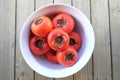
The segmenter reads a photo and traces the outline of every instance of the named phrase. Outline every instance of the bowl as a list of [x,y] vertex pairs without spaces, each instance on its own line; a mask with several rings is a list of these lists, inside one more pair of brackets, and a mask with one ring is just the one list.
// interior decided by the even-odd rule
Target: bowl
[[[20,36],[20,46],[21,52],[23,56],[23,57],[28,65],[36,72],[44,76],[54,78],[61,78],[69,76],[77,72],[83,68],[87,63],[92,55],[92,53],[94,49],[95,40],[94,33],[92,26],[90,23],[90,22],[86,16],[79,10],[71,6],[64,4],[50,4],[38,9],[30,15],[26,21],[25,22],[21,31]],[[55,14],[60,13],[62,13],[61,12],[69,14],[74,18],[75,22],[75,28],[74,30],[80,34],[82,38],[82,45],[79,51],[78,50],[78,55],[79,57],[77,63],[70,67],[65,67],[59,64],[54,64],[49,62],[45,57],[41,56],[38,57],[38,56],[33,55],[29,47],[29,41],[31,32],[30,27],[30,25],[33,19],[39,16],[43,16],[44,15],[48,16],[52,18]]]

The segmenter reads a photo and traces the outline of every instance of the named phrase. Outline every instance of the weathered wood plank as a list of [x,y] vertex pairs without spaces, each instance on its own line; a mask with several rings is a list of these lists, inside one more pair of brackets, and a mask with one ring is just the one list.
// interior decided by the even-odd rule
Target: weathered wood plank
[[96,40],[94,53],[93,55],[94,59],[93,57],[94,61],[93,59],[94,65],[94,80],[111,80],[111,63],[110,48],[110,41],[109,26],[109,22],[108,7],[108,0],[91,0],[91,4],[92,20],[92,24],[94,28],[95,32],[95,36]]
[[[62,3],[66,4],[71,5],[71,0],[54,0],[54,3]],[[54,80],[73,80],[73,76],[74,75],[63,78],[58,78]]]
[[[36,0],[36,9],[44,6],[49,4],[53,4],[53,0]],[[49,78],[41,75],[37,73],[35,73],[35,80],[53,80],[53,78]]]
[[11,0],[0,0],[0,80],[14,80],[14,52],[15,44],[14,46],[15,42],[15,0],[9,1]]
[[66,4],[71,5],[71,2],[73,1],[69,0],[54,0],[54,3],[62,3]]
[[[74,75],[74,80],[92,80],[92,58],[91,58],[87,65],[80,71]],[[77,8],[83,12],[88,18],[90,21],[90,0],[73,0],[73,6]]]
[[16,25],[17,23],[16,32],[16,75],[15,79],[18,80],[34,80],[34,73],[32,69],[29,69],[31,68],[27,65],[22,56],[21,53],[19,45],[19,37],[21,29],[24,23],[27,18],[34,10],[34,0],[17,0],[17,16],[15,17],[17,17],[16,21],[17,19]]
[[73,74],[72,76],[70,76],[62,78],[57,78],[54,80],[74,80]]
[[44,6],[49,4],[53,4],[53,0],[36,0],[36,9],[37,9]]
[[90,21],[90,0],[73,0],[73,6],[77,8],[83,12],[88,18]]
[[110,5],[109,3],[110,7],[109,5],[110,11],[110,19],[111,33],[112,48],[112,61],[113,65],[112,63],[113,69],[113,80],[120,80],[120,0],[109,0]]

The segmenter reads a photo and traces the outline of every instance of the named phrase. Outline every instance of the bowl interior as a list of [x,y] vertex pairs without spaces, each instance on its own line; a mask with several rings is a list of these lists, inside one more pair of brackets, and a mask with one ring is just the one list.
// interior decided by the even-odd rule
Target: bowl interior
[[[49,5],[45,7],[41,8],[36,11],[29,17],[25,23],[21,32],[20,41],[20,45],[22,53],[23,56],[25,60],[32,69],[41,74],[48,77],[52,77],[55,78],[68,76],[73,74],[81,69],[87,63],[90,58],[91,57],[94,46],[94,33],[91,25],[89,21],[83,13],[76,9],[70,6],[58,4],[54,4],[56,5]],[[29,47],[29,41],[31,32],[30,29],[30,25],[33,19],[39,16],[43,16],[44,15],[49,16],[51,19],[57,14],[62,12],[70,14],[74,19],[75,21],[75,31],[79,33],[81,35],[82,39],[82,44],[81,48],[78,52],[79,58],[76,64],[71,67],[65,67],[59,64],[54,64],[50,62],[43,56],[39,56],[39,57],[32,54]],[[58,72],[59,70],[59,74]]]

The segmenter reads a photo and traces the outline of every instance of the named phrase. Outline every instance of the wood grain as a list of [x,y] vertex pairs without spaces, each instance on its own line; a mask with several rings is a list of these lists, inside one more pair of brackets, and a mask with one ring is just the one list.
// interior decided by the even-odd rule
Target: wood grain
[[112,63],[113,69],[113,80],[120,80],[120,0],[109,0],[110,5],[109,3],[110,13],[110,19],[111,33],[112,48],[112,61],[113,65]]
[[54,80],[74,80],[74,79],[73,75],[70,76],[62,78],[57,78]]
[[36,3],[35,4],[36,8],[34,9],[37,9],[44,6],[49,4],[53,4],[53,0],[36,0]]
[[19,37],[21,29],[25,21],[28,17],[34,10],[34,0],[17,0],[17,12],[16,16],[17,14],[16,19],[16,74],[14,75],[16,75],[15,79],[18,80],[34,80],[34,73],[32,69],[29,69],[31,68],[27,65],[22,56],[21,53],[19,45],[19,39],[20,35]]
[[15,42],[15,0],[9,1],[11,0],[0,0],[0,80],[14,80],[14,58]]
[[54,3],[61,3],[71,5],[72,1],[70,0],[54,0]]
[[[36,5],[36,9],[44,6],[49,4],[53,4],[53,0],[36,0],[35,7]],[[35,80],[53,80],[53,78],[49,78],[41,75],[37,73],[35,73]]]
[[94,28],[95,32],[95,36],[96,40],[95,44],[95,48],[93,57],[95,58],[93,58],[94,64],[94,80],[111,80],[111,61],[110,46],[110,42],[109,27],[109,22],[108,7],[108,0],[91,0],[91,6],[92,20],[92,24]]
[[[92,80],[92,58],[91,58],[87,65],[81,70],[79,72],[74,75],[74,80]],[[73,6],[77,8],[85,14],[88,18],[90,21],[90,0],[73,0]]]

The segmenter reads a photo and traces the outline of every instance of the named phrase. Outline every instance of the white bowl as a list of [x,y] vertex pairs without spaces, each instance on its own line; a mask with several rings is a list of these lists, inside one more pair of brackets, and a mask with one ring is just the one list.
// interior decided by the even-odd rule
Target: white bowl
[[[93,29],[87,17],[79,10],[75,8],[68,5],[62,4],[50,4],[52,5],[48,5],[36,10],[26,21],[21,31],[20,38],[20,46],[22,54],[24,58],[27,63],[32,69],[38,73],[47,77],[56,78],[60,78],[64,77],[69,76],[77,72],[83,68],[86,65],[90,58],[92,54],[94,47],[95,42],[94,33]],[[75,30],[81,35],[83,43],[82,44],[81,48],[78,53],[79,57],[79,58],[76,64],[71,67],[65,67],[59,64],[55,64],[51,63],[44,58],[43,56],[39,58],[39,57],[33,55],[30,50],[29,46],[30,30],[30,25],[33,19],[39,16],[46,15],[51,17],[52,16],[57,13],[61,13],[60,12],[68,13],[69,14],[74,18],[75,22]]]

